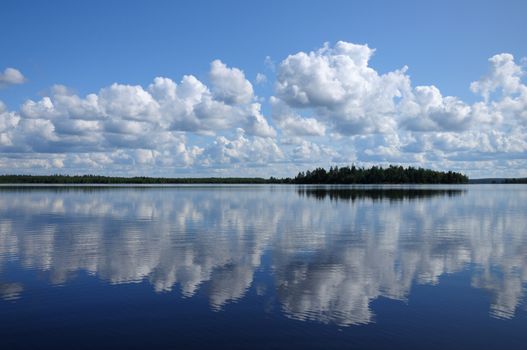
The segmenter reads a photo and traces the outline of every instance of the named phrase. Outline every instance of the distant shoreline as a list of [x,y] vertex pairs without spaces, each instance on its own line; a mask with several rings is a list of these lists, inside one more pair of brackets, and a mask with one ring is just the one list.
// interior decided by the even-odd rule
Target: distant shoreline
[[144,177],[117,177],[95,176],[73,176],[53,175],[49,176],[31,175],[0,175],[0,186],[5,185],[103,185],[193,185],[199,185],[230,184],[234,185],[239,184],[293,184],[316,185],[401,185],[462,184],[527,184],[527,178],[492,178],[470,179],[465,183],[459,183],[393,182],[385,182],[381,183],[373,182],[349,183],[329,183],[325,182],[315,183],[303,183],[295,182],[294,179],[256,178],[211,177],[209,178],[166,178]]
[[521,184],[527,184],[527,179],[506,179],[500,179],[500,182],[483,180],[477,179],[471,180],[467,183],[360,183],[338,184],[316,183],[305,184],[280,182],[271,182],[266,180],[262,182],[253,182],[243,179],[239,182],[234,182],[229,178],[218,178],[227,181],[206,182],[205,179],[199,178],[200,182],[172,182],[158,183],[118,182],[108,182],[104,183],[100,182],[0,182],[0,187],[19,186],[27,187],[66,186],[72,186],[79,187],[85,186],[117,187],[121,186],[126,187],[130,186],[145,187],[156,187],[184,185],[294,185],[317,186],[369,186],[383,185],[390,186],[406,185],[410,186],[419,185],[496,185]]
[[64,175],[0,175],[0,184],[40,184],[44,185],[65,184],[74,184],[78,185],[89,184],[112,185],[127,184],[131,185],[135,184],[140,185],[146,185],[150,184],[154,185],[186,184],[255,184],[278,183],[262,178],[236,178],[232,177],[226,178],[215,177],[203,178],[179,178],[145,177],[115,177],[87,175],[74,176]]
[[[228,177],[222,178],[218,177],[202,178],[165,178],[143,177],[117,177],[95,176],[67,176],[57,175],[47,176],[25,175],[0,175],[0,185],[168,185],[201,184],[300,184],[293,179],[257,178],[232,178]],[[527,178],[484,178],[482,179],[469,179],[467,183],[459,183],[462,184],[527,184]],[[381,183],[371,182],[363,182],[361,183],[311,183],[309,184],[332,185],[344,184],[354,185],[369,185],[381,184],[392,185],[405,184],[409,185],[416,184],[449,184],[447,183],[432,183],[418,182],[414,183],[404,182],[385,182]]]
[[311,171],[301,172],[294,178],[232,177],[204,177],[200,178],[184,177],[123,177],[92,175],[0,175],[0,184],[41,184],[45,185],[74,184],[79,185],[86,184],[117,185],[121,184],[134,185],[209,184],[324,184],[328,185],[349,184],[429,184],[494,184],[527,183],[527,178],[492,178],[470,179],[465,175],[450,171],[446,172],[436,171],[428,169],[398,166],[362,168],[353,166],[349,167],[332,167],[328,170],[317,168]]
[[479,179],[469,179],[469,184],[527,184],[527,178],[481,178]]

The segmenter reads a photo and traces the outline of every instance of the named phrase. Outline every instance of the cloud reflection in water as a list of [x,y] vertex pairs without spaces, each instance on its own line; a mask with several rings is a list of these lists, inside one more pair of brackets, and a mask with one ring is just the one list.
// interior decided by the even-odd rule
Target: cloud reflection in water
[[[156,292],[168,292],[178,285],[184,297],[191,297],[206,283],[210,307],[219,311],[230,302],[243,298],[252,285],[258,284],[259,293],[275,293],[285,315],[294,319],[348,325],[369,323],[375,320],[369,303],[380,297],[401,300],[411,299],[412,284],[437,284],[440,276],[472,267],[472,286],[489,291],[492,296],[491,316],[506,318],[513,317],[523,298],[523,287],[527,279],[527,227],[522,210],[527,199],[527,190],[496,186],[494,191],[484,187],[414,187],[353,188],[268,186],[212,187],[191,187],[145,188],[58,187],[54,188],[2,188],[0,199],[0,298],[13,299],[25,296],[22,282],[4,280],[2,269],[10,262],[24,270],[46,271],[50,284],[65,284],[82,270],[112,284],[148,281]],[[255,271],[270,267],[274,284],[262,286],[263,281],[255,281]],[[262,259],[266,253],[271,253],[269,263]]]

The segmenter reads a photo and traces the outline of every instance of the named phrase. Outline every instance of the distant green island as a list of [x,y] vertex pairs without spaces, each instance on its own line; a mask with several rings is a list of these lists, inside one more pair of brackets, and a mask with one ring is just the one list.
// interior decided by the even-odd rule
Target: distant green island
[[291,182],[301,184],[459,184],[468,183],[469,179],[466,175],[452,171],[444,172],[421,168],[406,167],[390,165],[386,168],[374,166],[367,168],[352,166],[340,167],[331,167],[328,171],[323,168],[317,168],[312,171],[300,172]]
[[469,183],[469,179],[466,175],[452,171],[444,172],[421,168],[396,166],[392,165],[387,167],[375,166],[369,168],[352,166],[332,167],[328,170],[321,168],[298,173],[295,178],[225,177],[187,178],[151,177],[122,177],[90,175],[0,175],[0,184],[270,184],[383,184],[464,184]]

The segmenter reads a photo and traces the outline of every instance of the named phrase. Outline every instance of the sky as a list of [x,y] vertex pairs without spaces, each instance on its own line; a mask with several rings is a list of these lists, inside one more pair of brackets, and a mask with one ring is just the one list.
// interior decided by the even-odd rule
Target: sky
[[355,164],[365,166],[393,164],[463,172],[471,177],[527,177],[527,83],[525,77],[527,50],[526,1],[172,1],[47,1],[3,0],[0,9],[0,174],[94,174],[128,176],[293,176],[308,169]]

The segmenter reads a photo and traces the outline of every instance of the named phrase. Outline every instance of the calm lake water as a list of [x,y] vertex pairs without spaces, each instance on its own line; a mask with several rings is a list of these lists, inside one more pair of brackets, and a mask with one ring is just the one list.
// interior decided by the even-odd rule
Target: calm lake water
[[527,277],[527,185],[413,186],[377,186],[341,187],[261,185],[224,186],[116,187],[0,187],[0,336],[2,348],[134,348],[191,348],[384,349],[525,349],[527,345],[527,311],[524,297]]

